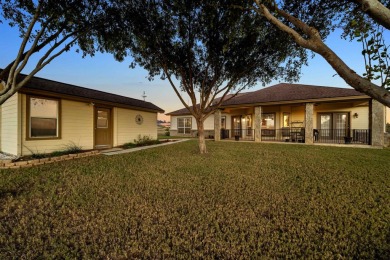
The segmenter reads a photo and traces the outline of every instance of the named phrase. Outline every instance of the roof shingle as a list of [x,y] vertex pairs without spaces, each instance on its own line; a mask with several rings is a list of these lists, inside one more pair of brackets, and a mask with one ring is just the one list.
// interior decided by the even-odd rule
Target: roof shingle
[[[157,106],[149,102],[123,96],[105,92],[86,88],[69,84],[59,82],[41,78],[37,77],[32,77],[21,90],[37,90],[59,94],[74,96],[76,97],[90,99],[118,104],[134,107],[142,109],[151,110],[157,112],[164,113],[164,110]],[[26,75],[20,74],[18,81],[22,80]]]
[[[358,96],[364,96],[366,95],[353,89],[320,86],[299,84],[280,83],[266,88],[251,92],[244,93],[222,103],[222,107],[238,105],[249,105],[259,103],[264,103],[288,101],[308,100],[330,98]],[[168,113],[167,115],[185,115],[191,113],[185,108]]]
[[224,102],[223,106],[231,105],[250,104],[260,103],[277,102],[285,101],[304,100],[313,99],[334,98],[338,97],[361,96],[365,95],[353,89],[320,86],[297,84],[280,83],[279,84],[255,91],[250,93],[250,95],[245,95],[234,98],[226,102]]

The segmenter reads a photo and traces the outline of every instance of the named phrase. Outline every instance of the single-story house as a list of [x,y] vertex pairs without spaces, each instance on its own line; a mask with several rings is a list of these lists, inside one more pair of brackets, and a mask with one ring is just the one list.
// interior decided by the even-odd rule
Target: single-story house
[[[0,106],[0,151],[4,153],[21,156],[37,153],[49,153],[55,151],[60,151],[72,144],[87,150],[109,148],[132,142],[140,137],[147,136],[157,139],[157,113],[164,113],[162,109],[149,102],[68,84],[41,78],[34,77],[15,94]],[[26,75],[19,75],[21,80]]]
[[[385,106],[374,100],[370,97],[353,89],[297,84],[282,83],[251,92],[243,93],[225,101],[217,111],[206,119],[204,124],[206,136],[217,140],[226,139],[247,140],[259,142],[264,141],[314,143],[331,143],[338,144],[351,143],[378,146],[384,146],[384,138],[386,114]],[[171,118],[171,135],[178,135],[197,136],[197,131],[196,121],[187,108],[167,113]]]

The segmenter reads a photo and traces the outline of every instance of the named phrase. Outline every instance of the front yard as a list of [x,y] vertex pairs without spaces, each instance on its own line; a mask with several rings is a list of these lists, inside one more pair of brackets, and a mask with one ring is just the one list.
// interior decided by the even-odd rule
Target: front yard
[[203,156],[197,154],[196,140],[117,156],[96,156],[25,169],[0,171],[0,259],[19,258],[192,258],[286,258],[387,258],[390,254],[390,150],[358,149],[297,145],[263,144],[236,142],[207,142],[210,154]]

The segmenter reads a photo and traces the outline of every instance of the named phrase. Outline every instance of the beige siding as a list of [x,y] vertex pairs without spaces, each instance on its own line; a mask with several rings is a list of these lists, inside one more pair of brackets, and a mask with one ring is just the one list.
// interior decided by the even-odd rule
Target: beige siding
[[276,118],[277,118],[276,127],[278,129],[283,127],[282,123],[283,121],[283,113],[290,113],[290,126],[293,127],[304,127],[305,115],[305,107],[302,105],[298,105],[296,106],[280,106],[280,109],[278,114]]
[[[114,146],[122,145],[122,144],[130,142],[134,142],[134,139],[138,139],[139,137],[148,136],[154,139],[157,139],[157,113],[140,111],[127,109],[118,108],[114,108],[114,135],[113,133],[114,141]],[[143,124],[136,124],[135,118],[139,113],[143,118]]]
[[390,108],[388,107],[386,107],[386,123],[389,124],[390,124]]
[[20,107],[19,109],[20,103],[19,105],[20,94],[15,94],[4,103],[3,104],[1,110],[1,117],[2,121],[1,126],[1,151],[7,153],[16,155],[20,155],[20,121],[19,113]]
[[[209,116],[205,119],[204,124],[204,129],[207,130],[214,130],[214,114],[213,114]],[[193,130],[194,129],[194,125],[196,130],[196,122],[193,126]]]
[[33,140],[26,140],[26,136],[27,132],[26,127],[26,95],[23,95],[23,112],[22,117],[23,121],[22,126],[23,124],[23,144],[22,151],[23,155],[31,154],[30,150],[35,153],[49,153],[55,151],[65,150],[68,145],[74,144],[86,150],[89,149],[93,149],[93,113],[94,107],[87,103],[65,100],[61,100],[61,118],[60,116],[61,124],[61,139]]

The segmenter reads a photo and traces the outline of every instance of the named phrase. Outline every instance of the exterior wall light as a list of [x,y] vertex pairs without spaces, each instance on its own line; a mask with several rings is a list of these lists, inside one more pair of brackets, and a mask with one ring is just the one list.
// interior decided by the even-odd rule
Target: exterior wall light
[[353,116],[354,118],[358,118],[359,114],[358,116],[358,113],[354,113]]

